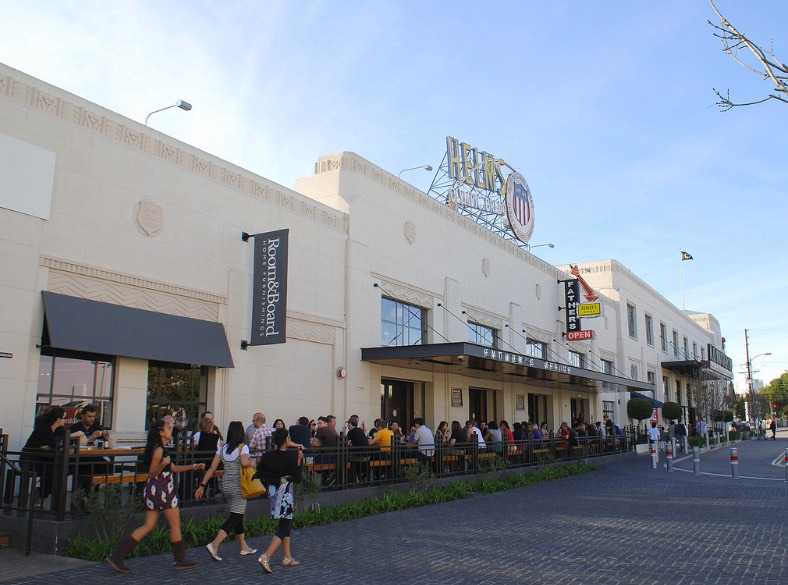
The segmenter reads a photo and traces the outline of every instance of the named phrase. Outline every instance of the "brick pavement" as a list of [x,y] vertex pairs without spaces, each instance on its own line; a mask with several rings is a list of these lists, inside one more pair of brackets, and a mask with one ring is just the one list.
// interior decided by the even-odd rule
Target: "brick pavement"
[[[236,557],[234,544],[224,545],[222,563],[211,562],[204,550],[191,551],[202,564],[192,572],[175,573],[169,555],[129,561],[133,575],[117,577],[99,565],[16,581],[20,584],[122,583],[132,585],[158,582],[244,584],[252,582],[341,584],[422,583],[461,585],[518,583],[548,585],[638,585],[783,584],[788,582],[788,525],[781,517],[788,503],[788,486],[776,482],[732,481],[714,477],[650,470],[647,458],[631,456],[603,465],[594,473],[517,490],[297,531],[294,535],[294,553],[305,564],[292,570],[276,567],[274,576],[262,575],[253,559]],[[267,539],[254,539],[256,547],[263,546]]]

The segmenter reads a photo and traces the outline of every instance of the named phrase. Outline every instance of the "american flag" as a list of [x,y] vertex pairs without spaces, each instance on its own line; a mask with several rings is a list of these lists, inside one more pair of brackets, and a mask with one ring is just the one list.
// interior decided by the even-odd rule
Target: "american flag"
[[528,203],[528,194],[524,185],[515,181],[512,207],[515,217],[520,224],[524,226],[527,225],[530,219],[530,211]]

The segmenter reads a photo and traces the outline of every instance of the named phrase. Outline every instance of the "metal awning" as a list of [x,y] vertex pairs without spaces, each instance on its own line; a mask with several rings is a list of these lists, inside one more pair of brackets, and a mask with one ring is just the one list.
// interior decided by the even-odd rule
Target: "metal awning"
[[223,325],[220,323],[166,314],[43,291],[45,325],[42,346],[57,349],[187,364],[232,368],[233,364]]
[[643,399],[651,402],[653,408],[660,408],[664,407],[664,403],[656,399],[638,392],[634,391],[630,391],[631,398]]
[[676,360],[661,363],[661,367],[686,376],[707,379],[732,379],[732,372],[731,372],[715,363],[708,360],[687,359],[685,360]]
[[508,381],[526,383],[531,379],[595,387],[597,382],[603,382],[624,387],[628,389],[654,391],[654,385],[583,368],[579,368],[559,362],[541,359],[466,342],[443,343],[392,347],[387,346],[381,347],[362,348],[362,361],[384,365],[413,369],[432,371],[439,366],[455,373],[476,377],[485,377],[499,380],[502,374]]

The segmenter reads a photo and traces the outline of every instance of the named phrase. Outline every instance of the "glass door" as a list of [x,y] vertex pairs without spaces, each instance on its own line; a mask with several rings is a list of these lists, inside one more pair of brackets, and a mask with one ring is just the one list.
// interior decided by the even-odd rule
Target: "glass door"
[[405,381],[383,379],[381,382],[381,418],[390,422],[397,422],[404,431],[407,431],[409,425],[412,421],[413,416],[414,394],[414,383]]

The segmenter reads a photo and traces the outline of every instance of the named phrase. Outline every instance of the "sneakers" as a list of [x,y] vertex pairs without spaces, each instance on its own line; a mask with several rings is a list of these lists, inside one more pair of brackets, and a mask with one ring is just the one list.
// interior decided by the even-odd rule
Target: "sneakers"
[[205,547],[212,559],[216,561],[221,561],[223,560],[221,556],[219,556],[218,552],[219,551],[214,548],[213,543],[208,543]]

